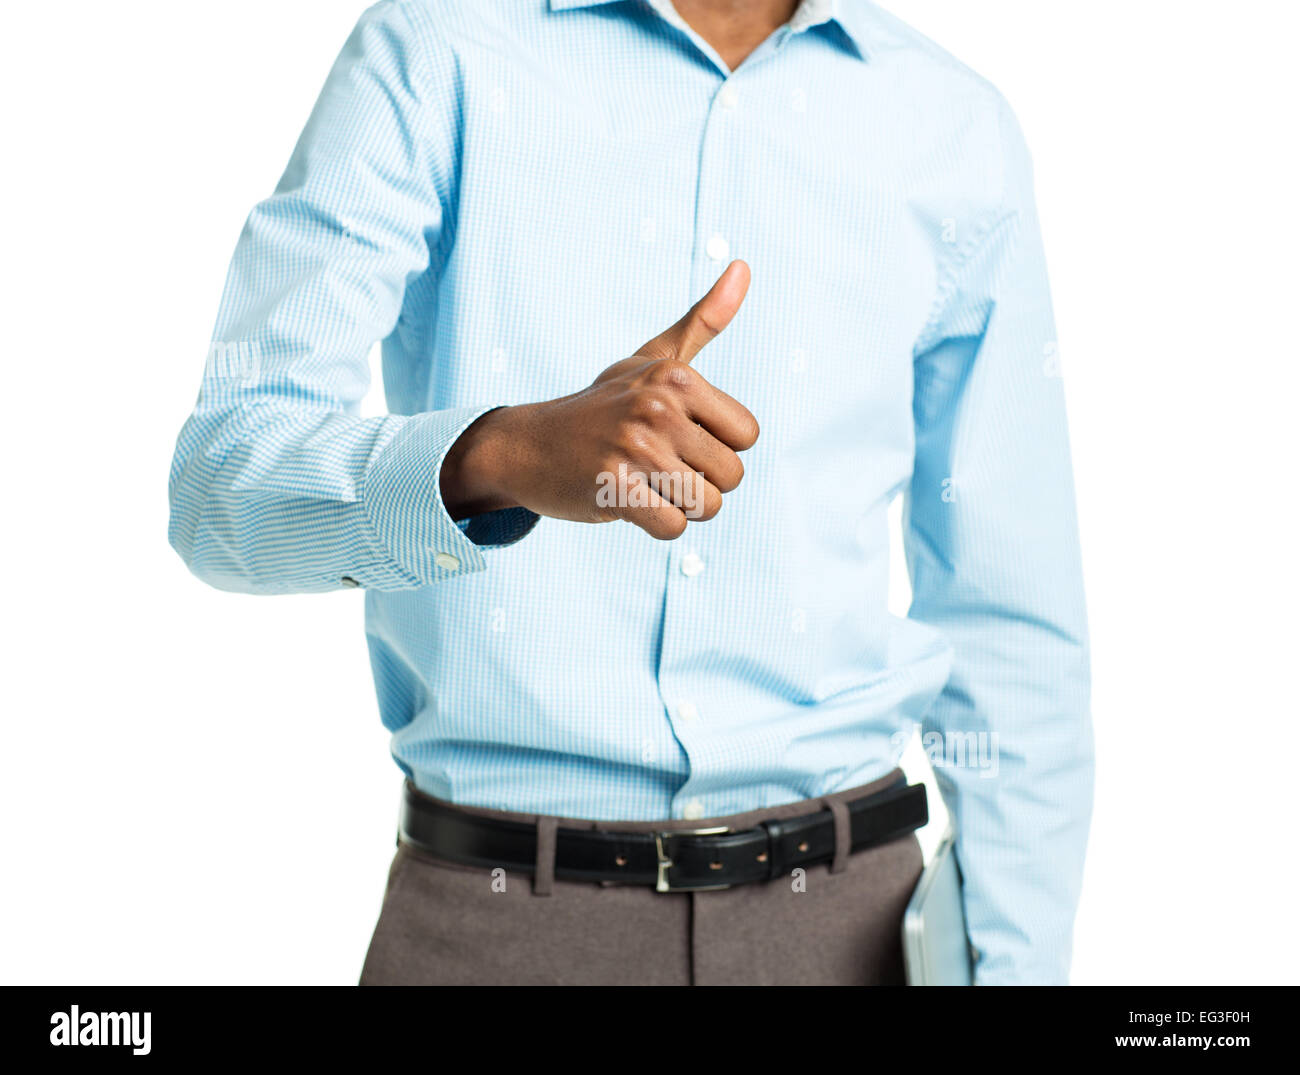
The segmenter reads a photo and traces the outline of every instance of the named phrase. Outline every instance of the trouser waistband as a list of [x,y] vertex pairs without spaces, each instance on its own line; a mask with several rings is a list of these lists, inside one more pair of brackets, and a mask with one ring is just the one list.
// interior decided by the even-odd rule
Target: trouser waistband
[[517,813],[448,803],[419,791],[408,780],[404,792],[398,839],[436,858],[464,865],[532,874],[536,893],[549,894],[554,880],[653,886],[661,893],[713,889],[773,879],[799,867],[830,862],[832,873],[843,869],[850,854],[906,836],[927,822],[928,814],[924,785],[908,785],[900,769],[873,782],[822,797],[731,815],[697,820],[605,821]]

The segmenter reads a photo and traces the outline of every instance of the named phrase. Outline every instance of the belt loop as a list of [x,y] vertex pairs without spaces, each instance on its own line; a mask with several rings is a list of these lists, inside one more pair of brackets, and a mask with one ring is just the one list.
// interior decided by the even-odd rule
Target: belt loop
[[537,896],[552,896],[556,855],[556,837],[558,825],[558,817],[542,815],[537,820],[536,855],[533,882],[533,894]]
[[834,856],[829,870],[832,874],[840,872],[846,868],[851,850],[852,838],[850,817],[847,803],[840,797],[821,799],[822,804],[832,813],[834,840]]

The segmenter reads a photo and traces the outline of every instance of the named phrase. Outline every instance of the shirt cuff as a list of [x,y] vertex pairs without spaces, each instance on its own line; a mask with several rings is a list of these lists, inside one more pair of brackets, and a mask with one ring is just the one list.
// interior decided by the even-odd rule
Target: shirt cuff
[[361,498],[369,526],[378,545],[412,586],[426,585],[483,570],[486,564],[480,548],[512,544],[527,534],[537,522],[537,516],[526,509],[510,508],[473,517],[459,525],[452,519],[442,499],[440,489],[440,470],[448,451],[466,429],[493,406],[421,413],[408,417],[402,427],[377,453],[367,471]]
[[457,522],[458,527],[472,542],[481,547],[498,548],[514,544],[528,534],[538,522],[540,516],[528,509],[521,507],[511,507],[474,516]]

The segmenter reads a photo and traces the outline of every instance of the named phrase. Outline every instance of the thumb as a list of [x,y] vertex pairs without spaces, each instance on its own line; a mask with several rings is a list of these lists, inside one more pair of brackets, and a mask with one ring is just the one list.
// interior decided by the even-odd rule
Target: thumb
[[745,262],[736,259],[729,265],[706,294],[679,321],[638,350],[637,354],[659,359],[673,359],[689,363],[705,345],[726,328],[742,304],[750,282],[750,270]]

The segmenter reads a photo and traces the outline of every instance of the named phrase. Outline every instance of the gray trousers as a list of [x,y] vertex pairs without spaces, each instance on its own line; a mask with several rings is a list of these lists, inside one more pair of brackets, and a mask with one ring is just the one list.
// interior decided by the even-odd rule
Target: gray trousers
[[[651,888],[553,880],[553,862],[542,862],[538,878],[442,862],[402,842],[392,863],[382,909],[361,974],[361,984],[697,985],[716,984],[903,984],[900,920],[923,866],[917,837],[911,835],[783,878],[716,891],[658,893]],[[701,821],[599,823],[469,808],[472,813],[538,824],[543,838],[557,826],[643,831],[710,827],[751,828],[763,820],[812,814],[835,800],[854,799],[891,785],[897,771],[874,783],[816,800]]]

